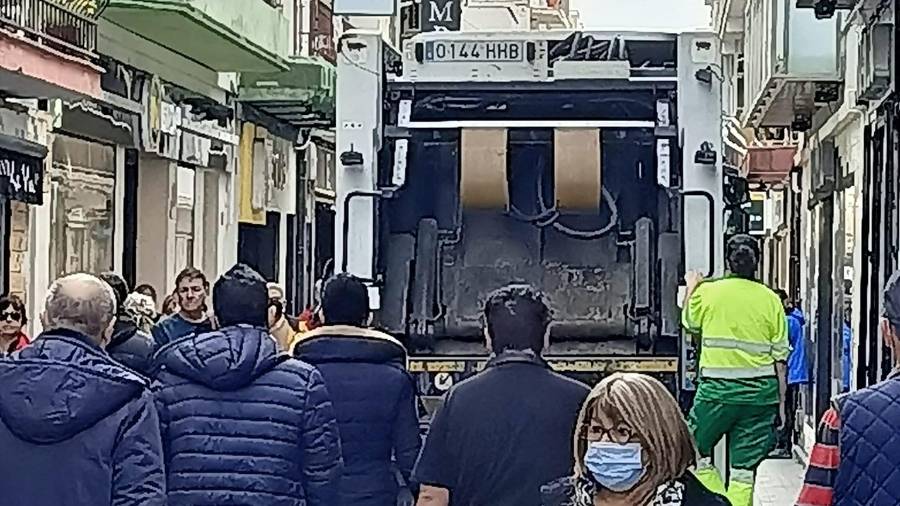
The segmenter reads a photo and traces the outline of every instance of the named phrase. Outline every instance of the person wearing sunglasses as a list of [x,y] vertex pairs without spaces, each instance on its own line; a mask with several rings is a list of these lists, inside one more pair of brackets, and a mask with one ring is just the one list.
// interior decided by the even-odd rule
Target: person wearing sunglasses
[[0,298],[0,356],[9,354],[23,348],[29,344],[29,340],[23,330],[27,322],[27,318],[24,305],[18,297],[12,296]]
[[574,436],[575,467],[573,476],[553,481],[542,488],[543,505],[551,506],[729,506],[727,499],[706,489],[691,472],[697,461],[697,451],[686,422],[674,398],[660,381],[650,376],[633,373],[616,373],[602,380],[591,392],[581,409]]

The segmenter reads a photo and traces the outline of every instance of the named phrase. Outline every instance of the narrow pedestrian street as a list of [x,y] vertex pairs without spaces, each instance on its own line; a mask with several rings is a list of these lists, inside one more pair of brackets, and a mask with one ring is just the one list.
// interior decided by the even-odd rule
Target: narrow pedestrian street
[[[818,506],[849,504],[900,505],[900,484],[890,473],[900,462],[900,0],[0,0],[0,492],[0,506],[351,505],[515,505]],[[766,460],[793,447],[796,458]]]
[[786,506],[793,505],[797,498],[803,481],[804,466],[796,460],[767,460],[761,466],[757,475],[755,506]]

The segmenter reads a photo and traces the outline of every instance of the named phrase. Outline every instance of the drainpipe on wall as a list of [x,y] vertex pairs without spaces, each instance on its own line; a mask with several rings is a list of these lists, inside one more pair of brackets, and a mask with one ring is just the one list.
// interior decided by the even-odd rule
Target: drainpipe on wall
[[310,239],[307,233],[306,225],[308,208],[309,174],[310,168],[306,156],[309,148],[312,144],[312,134],[306,136],[305,142],[294,147],[297,185],[295,184],[294,245],[287,245],[296,253],[292,256],[294,280],[287,280],[288,288],[287,299],[294,309],[294,312],[298,314],[304,310],[309,301],[306,276],[309,271],[307,267],[311,259],[307,258],[307,245]]

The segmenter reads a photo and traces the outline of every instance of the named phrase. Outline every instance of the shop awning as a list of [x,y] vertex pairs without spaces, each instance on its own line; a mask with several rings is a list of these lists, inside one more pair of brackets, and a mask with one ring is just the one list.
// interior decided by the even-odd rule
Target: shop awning
[[242,73],[239,100],[252,106],[282,121],[301,128],[317,127],[330,128],[334,126],[334,118],[336,71],[334,65],[318,57],[309,58],[299,57],[291,60],[289,70],[283,72],[263,73]]
[[779,146],[777,147],[750,147],[744,162],[746,170],[748,174],[747,179],[752,182],[771,183],[783,182],[789,175],[794,166],[794,156],[797,148],[793,146]]
[[26,140],[5,135],[0,135],[0,194],[10,199],[38,205],[43,203],[44,160],[48,151],[46,147]]

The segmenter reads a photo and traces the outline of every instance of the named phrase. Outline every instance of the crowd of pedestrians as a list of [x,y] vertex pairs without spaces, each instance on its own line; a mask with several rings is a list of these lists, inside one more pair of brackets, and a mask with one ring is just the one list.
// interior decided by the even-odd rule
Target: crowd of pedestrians
[[[113,273],[67,275],[52,284],[41,315],[43,332],[32,341],[25,333],[25,306],[14,296],[0,301],[0,505],[182,506],[221,505],[330,506],[742,506],[752,504],[754,470],[779,439],[775,421],[789,425],[796,385],[809,380],[791,367],[803,318],[789,302],[754,279],[759,250],[740,235],[727,244],[730,276],[708,281],[690,273],[683,314],[684,324],[701,344],[698,395],[687,420],[664,384],[650,375],[613,373],[592,388],[553,371],[543,356],[552,317],[549,303],[539,291],[527,285],[510,285],[490,294],[484,305],[485,338],[492,354],[483,371],[451,387],[432,417],[424,443],[420,433],[416,381],[407,369],[407,350],[397,338],[371,328],[369,291],[363,282],[347,273],[334,275],[320,286],[316,311],[298,320],[287,315],[283,290],[240,263],[212,283],[197,269],[187,269],[177,276],[170,315],[157,313],[157,292],[145,284],[131,292],[122,277]],[[900,504],[900,487],[879,471],[900,453],[900,441],[890,425],[900,419],[900,380],[893,380],[838,398],[824,417],[799,506]],[[900,274],[886,285],[883,335],[900,365]],[[725,481],[709,460],[716,443],[728,437],[731,468]]]

